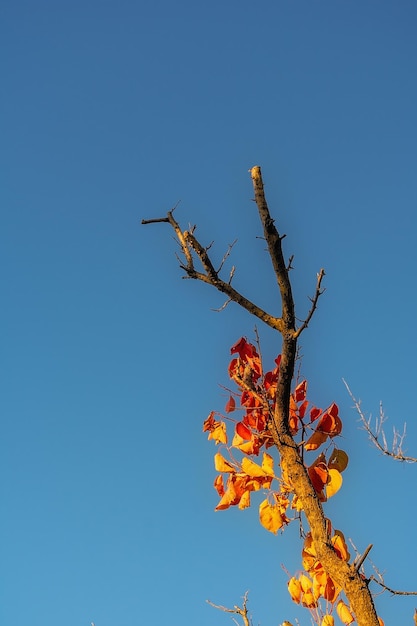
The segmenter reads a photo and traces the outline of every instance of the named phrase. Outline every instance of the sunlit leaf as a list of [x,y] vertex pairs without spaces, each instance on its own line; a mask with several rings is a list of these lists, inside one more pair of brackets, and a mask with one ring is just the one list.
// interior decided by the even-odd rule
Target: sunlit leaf
[[244,457],[241,462],[242,470],[249,476],[255,478],[266,477],[270,475],[260,466],[256,463],[250,459],[246,457]]
[[347,625],[351,624],[354,620],[354,618],[348,606],[341,599],[336,606],[337,613],[339,617],[343,624]]
[[350,558],[350,554],[348,550],[344,535],[341,531],[335,530],[333,536],[331,540],[334,548],[338,554],[341,559],[348,562]]
[[220,422],[216,422],[216,424],[212,431],[211,430],[208,436],[209,441],[211,439],[215,441],[216,445],[220,443],[227,444],[227,435],[226,424],[222,421]]
[[232,473],[236,472],[236,468],[229,462],[219,453],[216,453],[214,456],[215,469],[219,472],[223,472],[227,473],[232,472]]
[[328,481],[326,485],[326,494],[327,498],[331,497],[338,492],[342,485],[343,481],[342,475],[338,470],[333,468],[328,470]]
[[320,431],[316,430],[310,437],[304,445],[304,449],[307,451],[313,451],[319,448],[328,438],[328,434]]
[[260,505],[259,510],[259,515],[261,524],[269,531],[276,534],[279,529],[283,526],[283,522],[278,505],[271,505],[266,498]]
[[214,487],[218,493],[221,498],[224,494],[225,493],[223,481],[223,477],[221,474],[217,476],[214,482]]
[[294,577],[293,577],[289,580],[288,585],[288,590],[293,601],[297,603],[301,602],[300,601],[302,591],[300,581]]

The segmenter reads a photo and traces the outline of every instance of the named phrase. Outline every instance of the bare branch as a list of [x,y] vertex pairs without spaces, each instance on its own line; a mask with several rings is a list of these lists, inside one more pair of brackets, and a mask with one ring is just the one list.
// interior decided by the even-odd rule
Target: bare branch
[[409,596],[417,596],[417,591],[408,591],[394,590],[386,585],[384,583],[373,576],[372,575],[369,579],[376,583],[380,586],[385,590],[394,595]]
[[307,328],[310,321],[317,307],[319,297],[323,294],[325,290],[321,288],[321,283],[325,275],[323,267],[317,275],[317,281],[315,294],[313,298],[311,299],[312,305],[306,319],[305,320],[297,331],[296,330],[295,336],[297,337]]
[[232,298],[228,298],[223,304],[222,306],[216,309],[212,309],[216,312],[220,312],[224,310],[232,300],[230,299]]
[[402,448],[406,433],[406,425],[404,424],[403,432],[401,435],[394,427],[393,436],[393,441],[390,449],[382,425],[388,420],[383,411],[382,405],[380,405],[380,412],[379,417],[375,418],[375,426],[372,428],[371,420],[371,416],[367,419],[363,412],[360,401],[355,398],[346,381],[343,378],[343,381],[358,413],[363,428],[367,433],[370,440],[377,449],[385,455],[401,462],[417,463],[417,458],[405,455]]
[[[242,607],[235,605],[233,609],[228,608],[221,605],[217,605],[209,600],[206,602],[215,608],[227,613],[237,614],[242,617],[243,623],[244,626],[252,626],[252,622],[248,614],[247,604],[248,596],[248,591],[244,594]],[[236,620],[232,620],[236,622],[237,624]]]
[[358,572],[369,553],[373,546],[373,544],[369,544],[362,555],[358,555],[355,559],[353,564],[355,567]]
[[[234,272],[232,271],[228,282],[223,281],[219,276],[213,265],[206,248],[204,248],[193,234],[193,229],[186,231],[182,231],[178,223],[173,216],[172,211],[168,211],[167,217],[150,220],[142,220],[143,224],[162,222],[167,222],[171,225],[175,232],[185,258],[185,263],[180,263],[180,267],[186,272],[187,277],[199,280],[213,286],[250,313],[260,319],[269,326],[276,330],[282,331],[282,320],[269,314],[241,294],[231,286],[231,279]],[[193,251],[203,266],[204,272],[199,272],[194,268]]]
[[233,248],[237,241],[237,239],[236,239],[231,243],[233,244],[229,244],[228,248],[223,257],[219,267],[217,271],[219,274],[222,269],[225,262],[229,256]]

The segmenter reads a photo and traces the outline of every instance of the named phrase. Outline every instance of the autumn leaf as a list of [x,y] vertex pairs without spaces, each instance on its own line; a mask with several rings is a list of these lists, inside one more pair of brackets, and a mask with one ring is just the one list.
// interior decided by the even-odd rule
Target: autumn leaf
[[296,387],[293,395],[296,402],[301,402],[305,400],[307,387],[307,381],[305,380],[300,383]]
[[293,601],[297,603],[301,602],[300,601],[302,591],[300,582],[297,578],[293,577],[289,580],[288,585],[288,590]]
[[326,494],[327,498],[331,497],[338,492],[342,485],[343,479],[341,473],[336,469],[333,468],[328,470],[328,481],[326,485]]
[[249,441],[243,438],[236,432],[232,441],[232,447],[236,448],[240,450],[244,453],[250,455],[258,455],[262,443],[256,435],[252,435]]
[[312,434],[304,445],[304,449],[307,451],[313,451],[317,449],[326,441],[328,437],[327,433],[316,430]]
[[214,456],[215,467],[216,471],[224,473],[234,473],[236,472],[236,468],[223,457],[220,453],[216,453]]
[[221,498],[224,494],[225,493],[223,481],[223,477],[221,474],[217,476],[214,482],[214,487],[218,493]]
[[321,626],[334,626],[335,622],[334,621],[334,617],[330,615],[325,615],[322,620],[321,622]]
[[228,401],[226,404],[225,409],[226,413],[230,413],[234,411],[236,407],[236,405],[235,400],[233,396],[230,396]]
[[276,534],[279,529],[283,526],[283,522],[279,508],[280,507],[276,504],[271,505],[267,498],[260,504],[259,511],[260,521],[263,526],[269,531]]
[[351,624],[354,620],[354,618],[348,606],[341,599],[336,606],[337,613],[339,617],[343,624],[347,625]]
[[267,476],[271,476],[274,477],[274,461],[273,457],[266,453],[263,454],[262,467],[263,471],[265,472]]
[[263,478],[268,476],[261,466],[260,466],[250,459],[245,456],[242,460],[241,464],[243,472],[252,478]]
[[249,429],[247,425],[242,422],[238,422],[236,425],[235,430],[238,435],[243,439],[246,440],[250,440],[252,436],[251,430]]
[[348,464],[348,455],[342,450],[335,448],[332,453],[329,459],[328,464],[329,469],[335,469],[339,471],[339,472],[343,472],[346,468]]
[[333,546],[338,555],[341,559],[345,561],[349,561],[350,556],[344,536],[342,532],[338,530],[335,530],[334,534],[331,540]]
[[215,441],[216,445],[220,443],[227,444],[227,434],[226,425],[223,421],[215,423],[215,427],[210,432],[208,436],[208,440],[212,439]]

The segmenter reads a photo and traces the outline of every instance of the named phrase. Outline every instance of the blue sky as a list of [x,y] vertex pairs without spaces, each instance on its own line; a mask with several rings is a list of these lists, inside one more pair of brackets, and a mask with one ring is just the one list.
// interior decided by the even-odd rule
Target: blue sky
[[[214,241],[213,256],[218,260],[234,238],[235,286],[272,312],[279,312],[273,277],[260,235],[248,168],[261,164],[271,211],[285,239],[285,253],[295,255],[293,280],[299,318],[306,314],[319,268],[326,268],[326,291],[308,331],[302,336],[303,373],[309,380],[309,398],[320,407],[337,401],[345,424],[342,445],[351,457],[343,488],[325,510],[361,551],[372,542],[371,558],[394,589],[417,589],[415,569],[416,466],[394,465],[369,446],[342,382],[344,376],[368,412],[377,413],[381,399],[390,418],[386,432],[407,422],[407,451],[417,455],[415,392],[417,333],[415,326],[417,106],[417,6],[414,1],[290,0],[187,2],[108,0],[4,1],[0,10],[2,82],[1,113],[1,375],[1,622],[10,626],[103,626],[231,623],[230,616],[218,614],[204,600],[233,606],[249,588],[254,624],[275,626],[285,619],[309,625],[309,616],[289,600],[282,564],[293,574],[300,568],[300,545],[295,524],[277,538],[259,527],[256,510],[215,513],[213,448],[200,431],[209,411],[223,409],[229,348],[242,335],[253,338],[254,320],[234,305],[216,314],[224,299],[203,285],[182,279],[175,257],[176,247],[167,225],[140,226],[141,218],[160,217],[181,199],[176,215],[183,224],[196,223],[202,242]],[[378,611],[387,624],[410,624],[416,601],[383,595],[377,598]],[[278,338],[259,325],[266,361],[279,352]]]

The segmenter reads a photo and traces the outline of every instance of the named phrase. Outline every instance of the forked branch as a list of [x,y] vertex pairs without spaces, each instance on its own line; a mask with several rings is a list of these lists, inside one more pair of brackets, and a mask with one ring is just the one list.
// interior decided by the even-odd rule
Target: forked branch
[[[219,605],[215,604],[207,599],[207,603],[213,607],[222,611],[228,613],[236,614],[242,617],[243,622],[243,626],[252,626],[252,622],[249,617],[247,605],[248,596],[248,592],[246,592],[243,598],[242,608],[236,605],[232,609]],[[238,624],[234,618],[235,623]]]
[[375,424],[373,427],[371,415],[368,419],[362,409],[360,400],[356,399],[345,380],[343,381],[353,402],[363,428],[367,433],[370,440],[375,447],[386,456],[398,461],[412,463],[417,463],[417,458],[404,454],[403,449],[403,445],[406,434],[406,425],[404,425],[402,434],[394,428],[393,435],[393,440],[391,446],[388,444],[383,426],[387,419],[381,404],[379,416],[375,418]]

